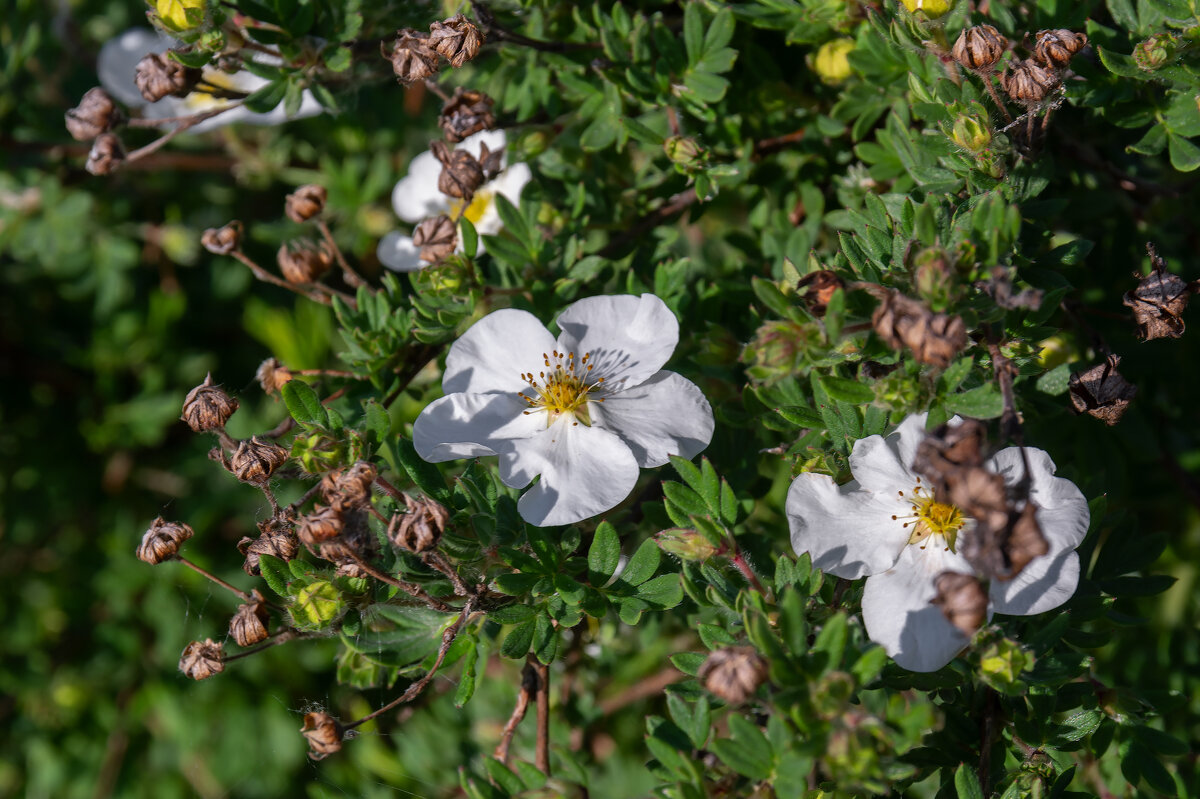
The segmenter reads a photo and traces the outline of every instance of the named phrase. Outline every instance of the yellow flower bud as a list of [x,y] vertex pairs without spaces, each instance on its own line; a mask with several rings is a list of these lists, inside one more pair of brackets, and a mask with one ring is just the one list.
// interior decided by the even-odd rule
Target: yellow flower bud
[[840,38],[825,43],[817,51],[814,61],[814,70],[823,82],[830,85],[843,82],[854,73],[848,59],[848,54],[855,49],[855,43],[853,39],[847,38]]
[[205,7],[205,0],[155,0],[155,10],[160,19],[169,27],[175,30],[186,30],[196,26],[189,18],[188,10],[199,10],[201,20]]
[[947,13],[952,7],[953,0],[900,0],[907,10],[912,13],[919,11],[924,12],[925,16],[931,19],[940,17]]

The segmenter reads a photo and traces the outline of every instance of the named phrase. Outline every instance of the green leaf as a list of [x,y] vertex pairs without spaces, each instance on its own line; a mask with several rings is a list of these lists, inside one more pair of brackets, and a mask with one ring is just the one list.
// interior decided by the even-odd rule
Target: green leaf
[[859,405],[873,401],[875,397],[874,391],[855,380],[828,375],[813,378],[818,380],[825,391],[831,398],[852,404]]
[[1169,133],[1168,140],[1169,157],[1173,167],[1182,172],[1189,172],[1200,168],[1200,147],[1183,137]]
[[723,762],[735,771],[755,781],[761,781],[769,778],[773,768],[774,753],[770,742],[756,726],[739,714],[733,714],[728,717],[728,723],[732,735],[732,739],[717,739],[712,742],[711,749]]
[[683,592],[679,573],[669,573],[649,580],[638,586],[635,595],[640,599],[661,610],[669,609],[678,605],[683,600]]
[[806,406],[792,405],[779,407],[776,411],[787,421],[799,427],[819,430],[825,427],[822,417],[816,410]]
[[690,676],[696,676],[707,657],[706,653],[690,652],[685,652],[670,656],[670,660],[675,667],[681,672]]
[[848,634],[848,626],[846,614],[839,612],[828,619],[823,626],[812,647],[812,652],[826,655],[824,670],[835,669],[840,666],[846,645]]
[[251,94],[244,102],[245,108],[256,113],[265,113],[274,109],[284,98],[288,85],[286,80],[279,80],[269,83]]
[[461,708],[472,698],[476,685],[476,666],[478,659],[478,646],[472,636],[471,644],[462,658],[463,665],[459,684],[456,690],[454,700],[455,706]]
[[280,559],[270,555],[262,554],[259,558],[259,566],[261,575],[270,589],[283,598],[287,598],[289,594],[287,586],[293,575],[285,562]]
[[999,417],[1003,412],[1003,398],[995,385],[990,383],[961,393],[946,397],[944,405],[948,412],[976,419],[989,419]]
[[704,24],[700,4],[696,2],[687,2],[684,8],[684,22],[683,29],[685,46],[689,64],[695,64],[702,56],[704,52]]
[[281,393],[289,413],[296,422],[307,425],[314,425],[323,427],[328,425],[328,415],[318,396],[308,384],[296,379],[289,381],[282,386]]
[[711,727],[711,713],[707,698],[702,694],[694,704],[690,704],[676,693],[668,691],[667,698],[668,709],[674,723],[686,733],[692,744],[697,749],[703,749],[707,740]]
[[503,194],[497,193],[495,197],[495,205],[505,229],[511,233],[528,248],[533,240],[533,234],[523,215]]
[[536,617],[531,645],[537,659],[542,663],[548,665],[554,661],[557,655],[560,636],[559,632],[552,622],[549,616],[543,613]]
[[[662,485],[665,497],[670,505],[674,505],[680,512],[679,514],[671,513],[673,521],[680,526],[687,526],[687,516],[705,516],[709,514],[709,508],[695,491],[679,483],[672,481],[663,481]],[[668,507],[669,512],[673,509]]]
[[397,438],[396,443],[397,457],[408,476],[419,489],[442,504],[449,504],[451,492],[440,472],[435,465],[424,460],[417,454],[412,442],[404,438]]
[[475,258],[478,252],[479,236],[473,223],[464,216],[459,222],[459,229],[462,239],[462,243],[464,254],[469,258]]
[[1038,391],[1054,396],[1060,395],[1068,390],[1070,371],[1068,364],[1064,363],[1046,372],[1038,378],[1035,385]]
[[661,556],[659,548],[653,539],[648,539],[642,543],[629,560],[625,569],[615,583],[613,587],[622,588],[628,590],[633,589],[650,579],[656,571],[659,565]]
[[508,634],[501,645],[500,652],[504,657],[515,659],[522,659],[529,651],[534,638],[535,626],[537,618],[547,618],[543,615],[528,620],[514,627]]
[[983,792],[977,776],[972,768],[965,764],[960,765],[955,774],[954,781],[958,799],[983,799]]
[[608,581],[616,570],[620,556],[620,542],[614,527],[608,521],[602,521],[597,527],[588,554],[588,580],[594,587],[600,587]]

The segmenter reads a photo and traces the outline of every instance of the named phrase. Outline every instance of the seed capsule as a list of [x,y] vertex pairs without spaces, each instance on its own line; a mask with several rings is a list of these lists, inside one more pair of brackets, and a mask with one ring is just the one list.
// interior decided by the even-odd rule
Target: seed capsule
[[309,757],[314,760],[320,760],[340,750],[345,730],[339,722],[327,713],[321,712],[314,712],[305,714],[303,726],[300,730],[309,744]]
[[729,647],[713,651],[699,669],[697,676],[707,690],[732,705],[742,704],[755,694],[766,677],[766,663],[753,647]]
[[201,236],[200,243],[209,252],[219,255],[228,255],[239,248],[243,230],[242,222],[234,220],[219,228],[206,229]]
[[94,175],[101,176],[112,174],[122,165],[125,159],[125,151],[122,142],[114,133],[102,133],[95,139],[89,152],[85,167],[88,172]]
[[951,56],[962,66],[973,71],[990,71],[1003,56],[1009,42],[994,26],[984,24],[965,29],[961,32],[951,52]]
[[492,108],[495,101],[485,93],[458,87],[452,97],[445,103],[438,120],[446,140],[452,143],[456,143],[475,133],[494,128],[497,123]]
[[210,373],[203,383],[190,391],[184,401],[181,417],[194,432],[201,433],[222,428],[239,406],[238,402],[213,383]]
[[250,440],[240,441],[230,461],[231,469],[237,478],[243,482],[259,485],[264,485],[273,472],[289,458],[287,450],[269,441],[264,440],[254,435]]
[[312,512],[300,518],[297,524],[297,533],[299,538],[310,550],[315,552],[319,550],[322,544],[335,538],[341,534],[343,529],[343,522],[342,513],[333,507],[316,505]]
[[240,647],[248,647],[265,640],[268,636],[267,624],[269,620],[269,615],[262,596],[258,591],[254,589],[251,601],[241,604],[230,622],[229,633]]
[[442,165],[438,180],[438,189],[444,194],[451,197],[470,200],[485,178],[483,168],[478,159],[465,149],[449,150],[442,141],[431,142],[430,150]]
[[182,653],[179,663],[179,670],[191,679],[202,680],[224,671],[224,658],[223,645],[215,642],[211,639],[206,639],[202,642],[198,641],[190,642]]
[[72,137],[79,141],[88,141],[107,131],[120,121],[121,113],[111,97],[103,88],[95,87],[86,92],[77,106],[65,113],[65,124]]
[[186,67],[165,53],[150,53],[143,57],[135,67],[135,85],[146,101],[153,103],[167,96],[184,97],[190,93],[201,77],[200,70]]
[[937,596],[932,600],[932,604],[939,606],[946,619],[969,638],[985,623],[988,600],[987,594],[978,578],[968,574],[948,571],[940,574],[935,581]]
[[440,68],[438,54],[430,45],[426,35],[413,29],[399,30],[391,52],[382,49],[383,56],[391,62],[394,73],[399,82],[407,86],[426,79],[437,73]]
[[285,279],[294,284],[302,284],[314,282],[330,268],[333,262],[333,254],[324,243],[318,244],[305,240],[285,243],[277,252],[277,263]]
[[442,22],[435,22],[430,25],[429,43],[436,52],[447,59],[453,67],[458,68],[476,56],[485,40],[482,32],[463,15],[459,14]]
[[451,220],[445,214],[423,220],[418,224],[413,233],[413,242],[420,250],[420,258],[429,263],[438,263],[453,253],[457,244],[457,229]]
[[288,218],[297,223],[303,223],[320,214],[325,207],[327,196],[327,191],[324,187],[313,184],[309,184],[300,187],[286,197],[285,212]]
[[181,522],[168,522],[161,516],[156,518],[149,529],[145,532],[142,540],[136,551],[139,559],[153,566],[176,556],[183,542],[195,535],[191,527]]
[[436,548],[450,518],[448,510],[440,504],[428,498],[416,500],[406,494],[405,499],[408,512],[394,516],[389,524],[388,535],[391,541],[398,547],[414,553],[422,553],[431,551]]
[[1012,100],[1026,106],[1041,102],[1059,82],[1058,76],[1053,70],[1045,68],[1032,60],[1019,61],[1001,75],[1001,86]]
[[1038,31],[1037,40],[1033,53],[1034,60],[1050,68],[1063,68],[1069,65],[1071,58],[1088,44],[1088,37],[1082,33],[1077,33],[1063,29]]

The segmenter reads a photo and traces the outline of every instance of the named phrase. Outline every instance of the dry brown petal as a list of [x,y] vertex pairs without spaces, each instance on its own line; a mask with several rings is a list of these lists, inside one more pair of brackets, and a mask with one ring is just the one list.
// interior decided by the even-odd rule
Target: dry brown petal
[[90,141],[115,126],[121,119],[121,113],[110,95],[101,87],[94,87],[86,92],[77,106],[65,113],[65,124],[71,136],[78,141]]
[[988,603],[988,596],[980,580],[972,575],[948,571],[940,574],[935,580],[937,595],[931,603],[939,607],[947,620],[969,638],[985,623]]
[[1077,33],[1063,29],[1045,30],[1037,32],[1037,42],[1034,49],[1033,56],[1037,62],[1051,68],[1062,68],[1068,66],[1072,57],[1088,44],[1088,37],[1082,33]]
[[184,97],[192,91],[201,76],[200,70],[186,67],[173,59],[166,53],[151,53],[144,56],[136,65],[134,83],[146,102],[154,103],[167,96]]
[[701,666],[697,674],[698,678],[708,691],[732,705],[742,704],[756,693],[759,687],[766,678],[767,668],[766,663],[753,647],[729,647],[713,651]]
[[892,349],[899,349],[902,345],[911,349],[916,360],[944,369],[967,344],[966,327],[961,317],[934,313],[921,303],[895,291],[887,291],[873,315],[872,322],[875,331]]
[[428,79],[439,71],[440,63],[437,52],[431,48],[426,35],[413,29],[404,29],[397,32],[397,38],[390,53],[382,48],[382,55],[391,62],[395,77],[406,86]]
[[997,575],[998,580],[1010,579],[1020,573],[1031,561],[1048,553],[1049,545],[1042,532],[1036,518],[1037,506],[1032,502],[1027,502],[1021,512],[1012,521],[1009,534],[1002,547],[1010,572],[1006,575]]
[[340,750],[345,731],[342,725],[329,714],[322,712],[310,712],[305,715],[301,731],[308,743],[310,749],[309,757],[314,760],[320,760]]
[[430,25],[429,43],[436,52],[447,59],[453,67],[457,68],[476,56],[485,40],[482,32],[463,15],[459,14],[442,22],[435,22]]
[[189,642],[182,654],[179,663],[179,670],[188,677],[195,680],[202,680],[224,671],[224,658],[223,645],[215,642],[211,639],[206,639],[202,642],[198,641]]
[[486,143],[481,143],[480,148],[479,162],[485,181],[490,181],[495,179],[504,168],[504,158],[505,148],[502,147],[494,151],[490,151]]
[[321,213],[325,207],[327,196],[327,190],[320,185],[308,184],[300,187],[294,192],[286,196],[285,213],[290,220],[299,223],[305,222]]
[[961,33],[951,51],[951,55],[961,66],[974,71],[990,71],[1002,57],[1008,45],[1008,40],[993,26],[984,24],[964,29]]
[[289,458],[287,450],[273,443],[254,435],[250,440],[240,441],[230,460],[231,469],[237,478],[243,482],[259,485],[264,485],[273,472]]
[[269,619],[269,613],[265,605],[265,600],[256,588],[251,595],[251,600],[239,606],[229,625],[229,634],[239,646],[244,647],[252,646],[266,639],[269,634],[267,627]]
[[1141,279],[1137,287],[1124,295],[1123,303],[1132,309],[1137,325],[1139,337],[1143,340],[1162,338],[1179,338],[1186,331],[1182,315],[1187,306],[1192,290],[1191,286],[1179,276],[1167,271],[1165,262],[1157,253],[1152,243],[1146,245],[1154,267],[1152,273]]
[[323,477],[321,483],[321,492],[326,501],[339,512],[363,505],[370,497],[373,484],[379,473],[373,464],[365,461],[357,461],[348,468],[334,470]]
[[426,497],[416,500],[405,493],[407,512],[393,516],[388,528],[388,537],[398,547],[414,553],[429,552],[436,548],[450,518],[449,511],[442,505]]
[[260,576],[260,555],[268,555],[287,562],[294,559],[300,550],[297,536],[288,528],[281,527],[277,529],[267,529],[257,538],[243,537],[238,545],[238,549],[245,557],[242,569],[251,576]]
[[211,228],[204,231],[200,240],[203,247],[211,253],[221,255],[227,255],[235,251],[240,247],[240,243],[243,232],[243,224],[235,220],[220,228]]
[[437,263],[453,253],[457,244],[457,229],[453,222],[445,215],[434,217],[426,219],[419,223],[413,233],[413,244],[420,248],[420,258],[429,263]]
[[332,266],[334,255],[325,242],[317,243],[305,240],[286,242],[277,252],[277,262],[284,279],[295,284],[302,284],[314,282]]
[[265,360],[261,363],[256,372],[256,378],[266,394],[270,395],[279,392],[284,384],[293,379],[293,373],[274,357]]
[[830,270],[818,270],[802,277],[797,284],[801,296],[810,312],[819,317],[824,316],[829,302],[837,290],[844,287],[844,281],[834,272]]
[[1069,394],[1072,410],[1077,414],[1087,413],[1111,426],[1118,422],[1137,393],[1137,387],[1125,380],[1117,370],[1120,360],[1119,356],[1109,355],[1106,362],[1081,373],[1072,374],[1069,379]]
[[238,402],[213,383],[210,373],[202,384],[192,389],[187,395],[183,404],[181,419],[195,432],[200,433],[222,428],[239,406]]
[[496,120],[492,110],[494,103],[493,99],[483,92],[457,87],[453,96],[443,106],[438,122],[448,142],[457,143],[469,136],[484,130],[495,128]]
[[924,477],[939,498],[947,496],[949,484],[966,468],[982,466],[986,439],[986,427],[981,421],[968,419],[956,425],[944,424],[929,432],[918,446],[912,466],[913,470]]
[[442,141],[432,142],[430,150],[443,166],[439,175],[438,184],[439,191],[451,197],[464,199],[468,201],[472,198],[475,192],[484,181],[484,173],[480,162],[469,152],[463,149],[449,150]]
[[322,544],[341,535],[344,526],[343,513],[332,507],[317,505],[313,511],[299,519],[297,525],[297,533],[300,541],[312,551],[316,552]]
[[125,149],[119,137],[111,133],[103,133],[94,140],[89,152],[85,167],[89,173],[98,176],[103,176],[114,173],[123,163],[125,159]]
[[1013,101],[1026,106],[1037,104],[1044,100],[1053,88],[1058,85],[1059,78],[1056,72],[1040,65],[1032,60],[1017,61],[1001,75],[1001,86]]
[[154,565],[174,557],[183,543],[194,535],[192,528],[181,522],[168,522],[161,516],[156,518],[149,529],[144,533],[143,538],[136,551],[137,557],[144,562]]

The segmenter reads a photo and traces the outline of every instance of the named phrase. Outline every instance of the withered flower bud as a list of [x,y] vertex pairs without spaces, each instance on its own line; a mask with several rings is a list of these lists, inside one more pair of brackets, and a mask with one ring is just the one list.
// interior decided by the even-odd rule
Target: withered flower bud
[[990,71],[1002,57],[1008,45],[1008,40],[993,26],[985,24],[963,29],[951,51],[952,58],[962,66],[973,71]]
[[949,571],[941,573],[935,580],[937,596],[932,600],[932,604],[939,606],[947,620],[970,639],[986,620],[988,597],[980,580],[972,575]]
[[94,140],[85,165],[86,170],[92,175],[101,176],[112,174],[121,166],[125,159],[125,151],[122,142],[114,133],[103,133]]
[[288,451],[272,442],[253,435],[252,439],[240,441],[230,460],[232,472],[240,481],[263,486],[275,470],[289,459]]
[[967,344],[966,327],[961,317],[932,312],[921,303],[895,291],[888,291],[883,297],[872,318],[873,329],[892,349],[899,349],[902,345],[911,349],[917,361],[941,368],[947,367],[951,361]]
[[453,96],[443,106],[438,122],[448,142],[456,143],[475,133],[494,128],[496,123],[492,108],[494,103],[493,99],[483,92],[458,87]]
[[1001,580],[1011,579],[1019,574],[1031,561],[1048,553],[1049,545],[1041,530],[1036,518],[1037,506],[1031,501],[1026,503],[1019,515],[1012,519],[1008,536],[1001,547],[1004,558],[1009,570],[1007,574],[998,575]]
[[220,228],[211,228],[204,231],[200,240],[202,246],[211,253],[219,255],[228,255],[239,248],[243,230],[242,222],[234,220]]
[[740,705],[753,696],[766,677],[767,670],[766,663],[753,647],[729,647],[716,650],[709,654],[697,673],[697,677],[708,691],[732,705]]
[[441,67],[437,52],[431,47],[425,35],[413,29],[404,29],[399,31],[391,53],[386,52],[385,45],[381,45],[381,51],[384,57],[390,61],[395,75],[400,82],[407,86],[426,79],[437,73]]
[[265,360],[261,363],[256,372],[256,378],[265,392],[269,395],[279,392],[284,384],[293,379],[293,373],[276,359],[272,357]]
[[327,502],[340,512],[363,505],[370,497],[373,484],[378,474],[377,468],[371,463],[359,460],[346,469],[337,469],[325,475],[321,481],[321,492]]
[[486,143],[481,143],[480,150],[480,154],[478,159],[484,177],[484,181],[490,181],[496,178],[503,169],[504,147],[494,151],[490,151]]
[[200,433],[222,428],[239,406],[238,402],[213,383],[210,373],[202,384],[192,389],[185,398],[181,417],[194,432]]
[[1037,40],[1033,53],[1034,59],[1041,64],[1053,68],[1062,68],[1067,66],[1074,55],[1087,45],[1088,37],[1082,33],[1077,33],[1063,29],[1038,31]]
[[313,511],[299,519],[297,525],[297,533],[300,540],[312,551],[317,551],[323,543],[335,538],[342,533],[344,522],[340,511],[331,506],[324,506],[316,505]]
[[1001,86],[1011,99],[1020,104],[1028,106],[1041,102],[1059,82],[1058,76],[1053,70],[1042,66],[1031,60],[1023,60],[1015,63],[1001,75]]
[[309,757],[314,760],[321,760],[341,749],[345,730],[339,722],[330,715],[324,712],[312,712],[305,715],[303,726],[300,730],[306,739],[310,748]]
[[948,485],[964,468],[979,466],[983,463],[986,438],[986,426],[976,419],[967,419],[956,425],[944,424],[929,432],[918,446],[912,465],[913,470],[926,478],[935,491],[944,492],[948,490]]
[[327,196],[327,190],[320,185],[308,184],[300,187],[286,197],[285,212],[288,218],[297,223],[303,223],[320,214],[325,207]]
[[261,575],[260,564],[260,555],[270,555],[284,561],[289,561],[295,558],[298,552],[299,544],[297,537],[287,529],[266,530],[257,538],[243,537],[238,545],[238,549],[245,557],[243,569],[249,576],[257,576]]
[[76,107],[66,111],[65,122],[68,132],[76,141],[86,141],[94,139],[114,126],[121,119],[121,113],[111,97],[103,88],[95,87],[86,92]]
[[1146,245],[1155,269],[1151,274],[1141,279],[1136,289],[1123,295],[1123,304],[1131,308],[1135,317],[1139,337],[1143,340],[1162,338],[1180,338],[1186,327],[1181,315],[1187,306],[1192,290],[1191,286],[1179,276],[1167,271],[1165,262],[1157,253],[1152,243]]
[[256,588],[252,593],[252,599],[240,606],[230,622],[229,634],[240,647],[248,647],[265,640],[268,636],[267,624],[269,620],[269,613],[265,605],[265,600]]
[[450,517],[448,510],[442,505],[426,497],[416,501],[405,493],[407,512],[394,516],[389,524],[388,535],[391,541],[398,547],[414,553],[422,553],[432,551],[438,544]]
[[201,73],[199,69],[189,68],[169,57],[168,53],[151,53],[144,56],[137,64],[135,70],[135,85],[147,102],[153,103],[169,95],[183,98],[190,93],[200,79]]
[[183,651],[179,663],[179,670],[188,677],[195,680],[202,680],[224,671],[224,658],[223,645],[215,642],[211,639],[206,639],[202,642],[198,641],[190,642]]
[[461,13],[442,22],[435,22],[430,25],[429,43],[437,53],[444,57],[456,68],[461,67],[467,61],[475,57],[485,40],[481,31]]
[[307,240],[286,242],[277,252],[277,262],[282,274],[287,281],[296,284],[310,283],[316,280],[328,270],[333,262],[333,254],[324,242],[318,244]]
[[796,286],[800,289],[802,298],[808,308],[814,315],[819,317],[824,316],[829,302],[838,288],[844,288],[844,281],[831,270],[818,270],[802,277]]
[[1120,360],[1119,356],[1109,355],[1106,362],[1081,373],[1072,374],[1069,379],[1069,393],[1072,410],[1077,414],[1087,413],[1111,426],[1118,422],[1137,393],[1137,387],[1127,381],[1117,370]]
[[437,263],[453,253],[457,244],[457,229],[453,222],[444,214],[421,221],[414,230],[412,239],[415,246],[420,247],[420,258],[429,263]]
[[136,551],[137,557],[144,562],[154,565],[172,558],[177,554],[182,543],[194,535],[192,528],[183,522],[168,522],[161,516],[156,518],[149,529],[144,533],[143,538]]
[[470,200],[475,192],[484,181],[484,174],[480,162],[469,152],[464,149],[449,150],[443,141],[431,142],[430,150],[442,165],[438,180],[439,191],[448,196]]

